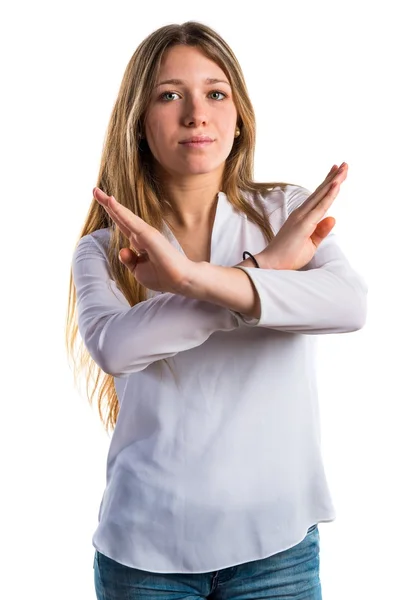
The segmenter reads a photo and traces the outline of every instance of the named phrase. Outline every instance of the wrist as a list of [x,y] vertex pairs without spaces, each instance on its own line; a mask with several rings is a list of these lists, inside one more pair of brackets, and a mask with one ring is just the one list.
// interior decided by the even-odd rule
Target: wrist
[[259,318],[261,310],[260,300],[256,289],[251,279],[245,271],[234,267],[224,267],[211,264],[207,262],[200,262],[198,263],[193,263],[193,267],[188,271],[188,275],[179,293],[187,297],[216,304],[220,306],[251,317]]
[[202,300],[207,300],[207,289],[210,284],[210,276],[215,275],[213,272],[213,265],[205,261],[197,262],[191,261],[191,264],[181,285],[178,293],[186,297]]
[[[255,258],[258,264],[260,269],[276,269],[277,267],[271,254],[265,250],[257,254],[254,254],[254,258]],[[251,258],[246,258],[245,260],[239,263],[235,266],[239,266],[251,268],[257,268]]]

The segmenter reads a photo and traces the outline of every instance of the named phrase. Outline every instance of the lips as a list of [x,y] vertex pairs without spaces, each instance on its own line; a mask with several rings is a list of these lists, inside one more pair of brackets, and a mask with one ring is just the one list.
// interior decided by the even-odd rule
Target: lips
[[193,143],[210,143],[214,141],[213,139],[207,136],[193,136],[191,137],[186,139],[179,142],[180,144]]

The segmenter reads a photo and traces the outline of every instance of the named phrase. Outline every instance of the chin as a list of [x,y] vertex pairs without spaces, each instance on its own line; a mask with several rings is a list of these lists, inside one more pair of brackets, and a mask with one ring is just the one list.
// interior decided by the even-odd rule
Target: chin
[[226,159],[215,161],[204,160],[202,162],[201,160],[188,162],[183,165],[180,165],[180,168],[176,169],[182,174],[189,174],[198,175],[210,173],[223,168]]
[[183,176],[194,175],[192,176],[200,175],[204,175],[209,174],[218,170],[219,170],[218,166],[217,168],[203,168],[193,169],[181,170],[180,173]]

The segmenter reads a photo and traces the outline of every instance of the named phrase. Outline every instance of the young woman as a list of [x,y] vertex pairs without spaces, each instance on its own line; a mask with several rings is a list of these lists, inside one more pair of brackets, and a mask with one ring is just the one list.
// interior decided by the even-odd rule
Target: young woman
[[110,121],[93,200],[73,256],[67,336],[71,353],[78,331],[83,341],[78,367],[86,365],[95,382],[101,418],[113,431],[107,462],[107,481],[93,538],[96,595],[99,600],[138,598],[230,598],[321,599],[318,523],[336,518],[321,460],[317,393],[313,359],[315,335],[355,331],[364,326],[366,311],[366,286],[343,254],[331,232],[336,220],[325,216],[347,175],[347,164],[333,167],[314,194],[295,184],[253,182],[255,122],[242,71],[231,49],[214,30],[198,22],[160,27],[140,44],[128,64]]

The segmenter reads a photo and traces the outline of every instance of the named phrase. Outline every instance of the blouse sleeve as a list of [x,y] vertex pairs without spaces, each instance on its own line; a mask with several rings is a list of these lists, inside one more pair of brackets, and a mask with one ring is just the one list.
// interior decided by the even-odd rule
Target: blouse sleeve
[[155,361],[173,356],[180,352],[199,346],[215,331],[229,331],[237,328],[239,324],[237,317],[228,310],[213,304],[170,293],[159,294],[132,307],[111,278],[107,257],[104,250],[91,234],[81,238],[72,258],[72,271],[77,297],[78,329],[84,343],[92,358],[103,371],[116,377],[126,377],[131,373],[142,370]]
[[[242,267],[238,267],[245,271],[253,283],[260,299],[261,311],[259,319],[244,316],[239,313],[234,313],[244,325],[269,328],[287,332],[310,334],[344,333],[361,329],[366,322],[367,286],[364,280],[352,267],[338,244],[335,234],[331,233],[319,246],[312,260],[300,270],[272,270]],[[286,198],[286,216],[302,204],[311,193],[300,186],[291,186]]]

